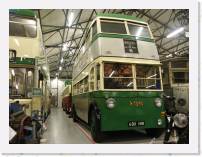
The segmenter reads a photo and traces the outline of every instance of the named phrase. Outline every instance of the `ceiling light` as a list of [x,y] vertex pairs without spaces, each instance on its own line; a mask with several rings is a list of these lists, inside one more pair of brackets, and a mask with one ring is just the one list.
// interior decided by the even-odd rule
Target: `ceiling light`
[[70,14],[68,20],[68,26],[70,27],[72,25],[73,19],[73,15],[74,17],[73,12],[70,12]]
[[61,63],[63,63],[64,59],[63,61],[63,57],[61,60]]
[[151,78],[157,76],[157,74],[153,74],[155,75],[152,75],[146,78]]
[[189,32],[185,32],[185,37],[189,38]]
[[147,89],[151,87],[155,87],[157,85],[154,84],[152,85],[150,85],[146,87]]
[[132,82],[131,82],[126,86],[128,87],[134,83]]
[[184,28],[183,27],[179,27],[181,28],[177,29],[169,34],[168,33],[167,38],[170,38],[178,34],[183,31],[184,31]]
[[47,70],[47,68],[44,64],[43,69],[43,70]]
[[11,71],[11,72],[13,76],[15,76],[15,72],[13,68]]
[[67,46],[68,46],[66,42],[64,45],[63,43],[62,51],[66,51],[67,50]]
[[167,55],[166,58],[169,58],[174,56],[171,54]]
[[111,76],[116,72],[113,70],[111,74],[110,73],[109,77],[113,77]]

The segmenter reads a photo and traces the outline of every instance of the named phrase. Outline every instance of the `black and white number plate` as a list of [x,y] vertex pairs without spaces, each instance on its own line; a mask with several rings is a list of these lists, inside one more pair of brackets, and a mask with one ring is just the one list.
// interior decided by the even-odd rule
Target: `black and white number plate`
[[129,121],[128,123],[128,127],[132,127],[143,126],[145,125],[144,121]]

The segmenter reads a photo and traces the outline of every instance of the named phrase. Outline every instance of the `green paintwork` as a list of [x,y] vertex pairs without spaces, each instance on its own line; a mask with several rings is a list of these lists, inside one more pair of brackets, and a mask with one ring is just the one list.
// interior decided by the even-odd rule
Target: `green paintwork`
[[71,85],[72,81],[73,80],[65,80],[65,86],[70,85]]
[[110,34],[104,33],[101,33],[97,34],[93,37],[92,42],[93,43],[96,39],[100,37],[113,38],[119,38],[132,40],[138,40],[150,42],[154,42],[154,39],[147,38],[141,37],[139,37],[137,38],[139,39],[135,39],[138,37],[135,36],[128,35],[124,34]]
[[21,61],[21,57],[15,57],[17,58],[13,61],[9,61],[9,64],[15,64],[19,65],[17,64],[26,65],[35,65],[35,59],[33,58],[22,58],[22,59]]
[[34,12],[35,11],[33,11],[29,9],[9,9],[9,13],[12,14],[20,16],[29,17],[35,17],[36,16]]
[[32,96],[42,96],[42,89],[40,88],[33,88],[32,91]]
[[[96,103],[100,110],[101,114],[101,130],[104,131],[111,131],[126,130],[142,128],[142,129],[149,128],[164,128],[165,126],[165,118],[161,118],[160,116],[160,112],[164,111],[164,105],[160,108],[156,107],[154,103],[155,98],[160,98],[160,96],[161,92],[155,91],[148,92],[133,91],[135,92],[127,91],[98,91],[94,92],[86,93],[75,96],[73,96],[73,104],[75,101],[75,99],[79,99],[84,97],[88,97],[89,104],[91,102],[96,102]],[[139,127],[128,127],[128,122],[131,121],[143,121],[145,122],[145,126]],[[115,107],[112,109],[107,108],[106,102],[107,98],[113,98],[116,100]],[[138,107],[129,105],[131,100],[132,101],[137,101],[145,103],[142,107]],[[159,118],[163,120],[163,125],[159,126],[158,127],[157,122]]]
[[134,16],[130,16],[121,14],[117,14],[105,13],[99,13],[98,12],[97,17],[103,16],[104,17],[111,17],[120,18],[120,20],[123,19],[124,20],[128,20],[126,19],[130,20],[134,20],[142,22],[146,22],[145,21],[141,19]]

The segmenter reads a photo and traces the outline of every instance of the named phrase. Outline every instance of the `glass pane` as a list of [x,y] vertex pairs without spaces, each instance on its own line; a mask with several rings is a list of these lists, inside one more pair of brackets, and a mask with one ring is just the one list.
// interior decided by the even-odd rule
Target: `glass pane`
[[146,79],[153,78],[160,78],[159,72],[159,68],[158,66],[148,65],[136,65],[136,78],[148,78]]
[[94,68],[92,68],[90,74],[90,90],[94,90]]
[[189,72],[173,72],[173,83],[189,83]]
[[137,89],[161,89],[161,84],[159,70],[159,66],[147,65],[136,65],[136,83]]
[[32,94],[33,82],[33,76],[34,78],[33,73],[33,71],[32,70],[28,70],[27,75],[27,97],[30,98],[31,98]]
[[136,36],[151,38],[149,31],[147,27],[141,26],[136,25],[128,24],[129,31],[131,35]]
[[84,92],[88,92],[88,76],[84,78]]
[[10,69],[9,71],[12,78],[11,79],[9,83],[10,87],[9,85],[9,90],[11,90],[10,95],[11,93],[11,97],[14,97],[12,96],[17,97],[24,98],[26,97],[25,92],[25,79],[26,69],[24,68],[12,68],[14,69]]
[[97,71],[97,90],[101,89],[100,88],[100,65],[99,63],[96,67]]
[[115,63],[105,63],[104,66],[104,76],[107,77],[132,77],[132,66],[131,64]]
[[37,32],[36,29],[37,25],[36,27],[36,20],[32,19],[24,19],[17,17],[10,17],[9,22],[9,35],[12,36],[30,37],[36,37]]
[[102,32],[113,33],[123,34],[127,34],[126,30],[125,25],[124,23],[119,23],[105,22],[102,21],[101,24],[101,30]]
[[136,79],[136,83],[137,89],[161,89],[161,84],[160,79]]
[[97,32],[97,27],[96,22],[95,22],[92,27],[92,38]]
[[176,62],[171,62],[171,67],[174,68],[187,68],[188,66],[188,61],[174,61]]
[[32,95],[32,90],[33,86],[34,78],[33,70],[32,69],[20,68],[9,68],[9,91],[10,97],[28,98],[30,98]]
[[131,78],[104,78],[104,88],[107,89],[133,89],[133,79]]
[[164,67],[166,68],[163,68],[162,78],[163,80],[163,84],[169,84],[169,73],[168,68]]

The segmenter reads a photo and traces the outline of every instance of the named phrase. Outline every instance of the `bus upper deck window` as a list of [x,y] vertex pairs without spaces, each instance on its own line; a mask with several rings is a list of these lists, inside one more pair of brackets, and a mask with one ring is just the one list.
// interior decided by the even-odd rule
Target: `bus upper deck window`
[[141,37],[151,38],[150,33],[148,29],[148,27],[144,26],[136,25],[132,24],[128,24],[128,26],[130,34],[134,36]]
[[125,26],[126,25],[122,22],[115,22],[101,21],[101,31],[107,33],[112,33],[123,34],[127,34]]
[[9,35],[12,36],[29,37],[33,38],[36,37],[37,33],[36,28],[37,28],[36,21],[35,19],[31,19],[21,18],[13,16],[10,16],[9,19]]

